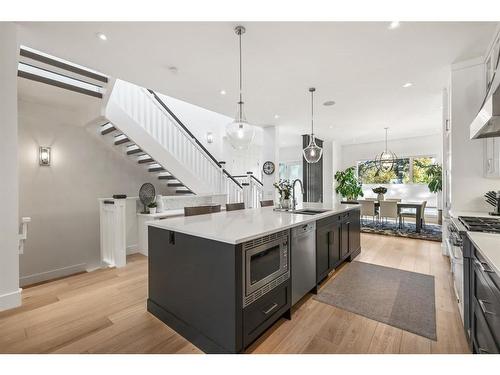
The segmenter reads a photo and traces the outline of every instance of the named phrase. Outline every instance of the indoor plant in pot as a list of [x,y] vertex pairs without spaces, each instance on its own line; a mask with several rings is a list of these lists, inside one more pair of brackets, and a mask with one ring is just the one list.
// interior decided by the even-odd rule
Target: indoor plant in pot
[[363,196],[362,185],[357,178],[354,172],[355,167],[350,167],[342,171],[337,171],[334,177],[337,182],[337,186],[335,189],[336,193],[339,194],[347,200],[350,201],[356,200],[359,196]]
[[438,223],[442,225],[442,166],[437,163],[429,165],[426,165],[417,161],[416,162],[418,166],[425,169],[426,181],[430,192],[437,194],[438,218]]
[[379,201],[383,201],[384,199],[384,194],[387,193],[387,188],[380,186],[378,187],[372,189],[372,190],[376,195],[377,193],[377,200]]
[[149,213],[150,214],[155,214],[156,212],[157,206],[156,202],[153,202],[148,205]]
[[280,179],[278,183],[275,182],[273,185],[278,191],[280,195],[280,208],[285,209],[289,209],[290,207],[290,197],[292,193],[292,185],[289,180],[284,179]]

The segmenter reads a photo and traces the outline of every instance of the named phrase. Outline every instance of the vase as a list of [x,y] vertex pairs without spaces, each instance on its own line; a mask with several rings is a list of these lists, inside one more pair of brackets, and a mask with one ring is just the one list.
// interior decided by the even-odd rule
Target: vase
[[280,200],[280,204],[282,209],[289,209],[290,207],[290,199],[286,199],[282,198]]
[[156,212],[157,208],[155,207],[150,207],[149,210],[149,214],[156,214]]
[[377,200],[379,201],[383,201],[384,199],[384,194],[380,193],[377,195]]

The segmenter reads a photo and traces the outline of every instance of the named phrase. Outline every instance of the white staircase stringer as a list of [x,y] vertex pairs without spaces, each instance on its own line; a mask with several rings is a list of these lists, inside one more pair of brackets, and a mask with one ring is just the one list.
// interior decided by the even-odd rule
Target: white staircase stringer
[[213,187],[206,183],[187,168],[183,164],[152,136],[139,124],[127,114],[113,98],[112,94],[104,110],[106,118],[140,148],[180,181],[195,194],[214,194],[219,192],[214,191]]

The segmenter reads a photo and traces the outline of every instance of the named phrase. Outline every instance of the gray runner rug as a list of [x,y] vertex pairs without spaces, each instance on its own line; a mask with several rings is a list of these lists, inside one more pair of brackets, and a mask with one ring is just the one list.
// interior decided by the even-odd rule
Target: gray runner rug
[[401,270],[357,261],[353,261],[345,266],[344,270],[326,284],[314,298],[319,301],[363,316],[416,334],[433,340],[437,340],[436,329],[435,295],[434,276]]

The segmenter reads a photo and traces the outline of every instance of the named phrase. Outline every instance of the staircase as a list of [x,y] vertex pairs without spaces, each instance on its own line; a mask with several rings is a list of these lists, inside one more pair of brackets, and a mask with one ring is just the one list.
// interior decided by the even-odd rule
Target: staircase
[[[103,116],[107,121],[99,127],[101,135],[114,138],[113,142],[115,146],[123,148],[126,155],[135,159],[140,166],[145,166],[150,173],[156,174],[159,180],[163,180],[169,188],[175,189],[175,195],[198,194],[226,194],[228,203],[241,202],[246,200],[251,194],[244,192],[244,186],[239,182],[224,169],[224,162],[218,162],[166,105],[156,93],[141,87],[122,80],[116,80],[109,84],[106,96],[103,100]],[[248,207],[255,206],[249,202]]]

